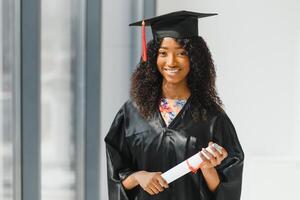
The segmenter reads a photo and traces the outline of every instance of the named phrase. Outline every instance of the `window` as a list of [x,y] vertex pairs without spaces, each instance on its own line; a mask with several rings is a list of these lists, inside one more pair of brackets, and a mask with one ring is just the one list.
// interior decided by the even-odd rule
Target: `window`
[[59,0],[46,0],[41,2],[41,106],[41,176],[42,200],[70,200],[83,199],[83,172],[84,162],[83,158],[84,136],[84,59],[84,39],[83,35],[84,29],[83,23],[84,15],[84,10],[83,1]]
[[19,38],[18,40],[20,22],[19,21],[19,1],[15,0],[9,1],[1,1],[0,4],[0,200],[12,200],[17,198],[21,191],[18,191],[20,179],[20,172],[18,171],[20,168],[20,147],[19,143],[20,131],[19,132],[20,122],[19,115],[20,117],[19,104],[19,91],[20,91],[18,74],[19,64]]

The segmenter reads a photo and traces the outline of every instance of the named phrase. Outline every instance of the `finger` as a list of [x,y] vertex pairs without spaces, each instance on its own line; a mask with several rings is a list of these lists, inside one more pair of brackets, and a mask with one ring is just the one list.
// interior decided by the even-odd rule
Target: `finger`
[[202,159],[202,161],[200,165],[200,168],[204,169],[205,168],[209,168],[209,165],[211,165],[207,158],[202,154],[202,152],[199,154],[201,159]]
[[201,151],[205,157],[209,160],[210,160],[215,157],[214,156],[214,155],[204,148],[202,148],[202,151]]
[[214,156],[214,158],[215,156],[217,160],[221,160],[220,159],[222,160],[223,156],[223,154],[222,154],[212,145],[210,145],[209,148],[212,152]]
[[208,159],[204,154],[202,150],[199,154],[200,155],[200,159],[201,158],[203,163],[208,161]]
[[215,157],[217,156],[215,152],[216,152],[216,150],[213,145],[214,144],[210,142],[208,147],[205,149],[208,151]]
[[204,148],[215,157],[216,157],[216,156],[211,146],[206,147],[208,148]]
[[224,149],[224,148],[216,143],[213,143],[212,145],[221,155],[222,153],[222,149]]
[[162,192],[164,189],[160,183],[159,181],[160,173],[157,173],[154,177],[153,182],[152,183],[155,188],[160,192]]
[[213,143],[213,145],[212,145],[215,150],[217,150],[216,153],[217,161],[218,165],[222,163],[221,162],[228,156],[227,150],[226,152],[226,149],[221,146],[217,145],[219,144]]
[[149,188],[144,188],[145,191],[151,195],[154,195],[154,192]]
[[208,156],[208,158],[214,167],[215,166],[217,165],[217,161],[215,157],[209,152],[205,149],[203,147],[202,152],[205,153],[206,156]]
[[158,176],[158,179],[156,180],[158,180],[160,185],[165,188],[168,188],[169,187],[167,181],[166,181],[161,177],[163,176]]
[[161,172],[157,172],[157,175],[155,177],[156,180],[161,187],[164,187],[161,189],[168,188],[168,183],[163,179],[161,175],[163,173]]
[[222,150],[223,148],[222,152],[223,153],[221,153],[217,151],[216,152],[216,158],[218,166],[220,164],[221,164],[222,161],[227,157],[227,153],[225,149],[223,147]]
[[228,152],[224,149],[226,148],[222,148],[223,159],[224,159],[228,156]]
[[153,183],[154,187],[160,192],[162,192],[164,189],[158,180],[157,179],[156,183]]
[[206,160],[209,160],[210,159],[209,155],[206,154],[204,150],[206,149],[202,148],[201,152],[204,157],[205,155]]
[[154,194],[158,194],[160,192],[156,187],[154,183],[151,183],[150,188],[153,192]]

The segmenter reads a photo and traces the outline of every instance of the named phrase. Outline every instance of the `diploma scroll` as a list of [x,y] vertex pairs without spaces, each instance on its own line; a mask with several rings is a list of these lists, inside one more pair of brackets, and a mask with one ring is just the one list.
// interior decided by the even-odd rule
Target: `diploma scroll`
[[[167,182],[168,184],[179,178],[184,175],[190,172],[194,169],[196,169],[197,170],[202,162],[203,161],[200,156],[200,152],[197,153],[186,160],[177,165],[165,172],[161,175]],[[216,148],[219,153],[222,154],[222,147],[215,143],[212,146]],[[214,154],[210,147],[207,147],[206,150],[213,154]]]

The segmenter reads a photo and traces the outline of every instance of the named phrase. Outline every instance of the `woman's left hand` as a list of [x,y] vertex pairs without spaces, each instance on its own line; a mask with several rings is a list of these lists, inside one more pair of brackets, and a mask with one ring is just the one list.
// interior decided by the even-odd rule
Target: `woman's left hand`
[[211,153],[204,148],[201,151],[200,156],[203,161],[200,166],[201,170],[208,169],[215,167],[221,164],[221,163],[228,155],[227,151],[222,147],[221,153],[213,146],[213,142],[209,142],[208,147],[211,149],[213,153]]

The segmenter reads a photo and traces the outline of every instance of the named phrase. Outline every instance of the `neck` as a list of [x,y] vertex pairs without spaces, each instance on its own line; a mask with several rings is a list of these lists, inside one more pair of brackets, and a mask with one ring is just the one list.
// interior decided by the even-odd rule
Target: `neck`
[[163,81],[162,86],[162,93],[163,97],[170,99],[179,99],[186,100],[190,97],[191,93],[185,80],[184,82],[175,84],[166,82],[167,81]]

